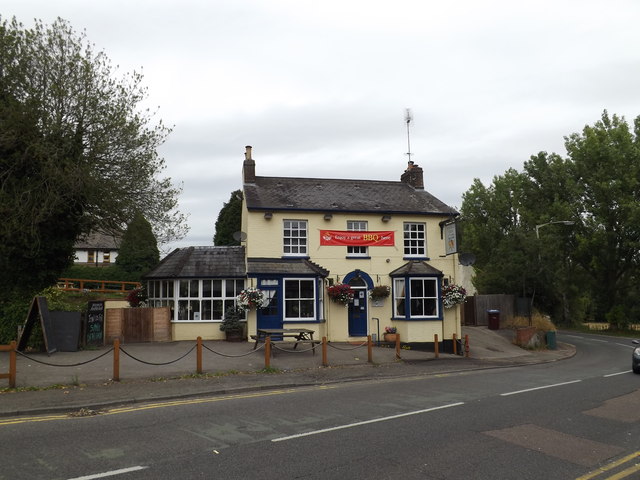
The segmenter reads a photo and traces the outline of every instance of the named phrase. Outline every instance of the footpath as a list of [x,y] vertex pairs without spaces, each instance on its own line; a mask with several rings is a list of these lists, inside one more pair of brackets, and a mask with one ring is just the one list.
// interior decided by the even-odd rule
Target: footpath
[[[8,380],[0,380],[0,403],[0,417],[62,413],[91,414],[99,410],[126,404],[216,395],[224,395],[254,391],[324,385],[338,382],[359,381],[404,376],[422,376],[471,370],[543,363],[569,358],[575,354],[574,346],[558,341],[556,350],[525,350],[513,344],[514,330],[492,330],[480,327],[463,327],[462,335],[469,337],[469,356],[440,353],[437,359],[434,353],[401,348],[398,360],[394,348],[383,344],[372,348],[372,363],[368,362],[367,345],[340,343],[329,343],[327,349],[327,366],[323,366],[321,348],[316,346],[315,353],[302,343],[295,351],[290,345],[276,347],[269,360],[270,368],[266,369],[264,346],[254,349],[254,342],[233,343],[221,341],[203,341],[202,374],[197,374],[196,341],[121,345],[119,381],[113,381],[114,367],[112,346],[75,352],[35,353],[17,357],[17,389],[8,389]],[[9,372],[9,353],[0,352],[0,372]]]

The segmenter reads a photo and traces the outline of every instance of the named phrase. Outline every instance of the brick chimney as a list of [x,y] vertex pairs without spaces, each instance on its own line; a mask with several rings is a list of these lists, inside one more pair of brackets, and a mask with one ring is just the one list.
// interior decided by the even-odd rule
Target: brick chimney
[[243,184],[255,184],[256,177],[255,172],[255,162],[252,158],[252,146],[246,146],[245,155],[245,159],[243,163]]
[[411,185],[415,189],[424,190],[423,170],[419,165],[415,165],[413,161],[409,161],[408,166],[401,176],[401,182]]

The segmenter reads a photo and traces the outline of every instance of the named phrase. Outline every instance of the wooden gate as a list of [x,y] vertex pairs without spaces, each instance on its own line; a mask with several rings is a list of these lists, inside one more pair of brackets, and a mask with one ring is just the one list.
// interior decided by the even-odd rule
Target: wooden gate
[[123,335],[125,343],[136,343],[149,342],[153,341],[154,336],[153,319],[153,312],[151,309],[141,308],[124,309],[123,327]]

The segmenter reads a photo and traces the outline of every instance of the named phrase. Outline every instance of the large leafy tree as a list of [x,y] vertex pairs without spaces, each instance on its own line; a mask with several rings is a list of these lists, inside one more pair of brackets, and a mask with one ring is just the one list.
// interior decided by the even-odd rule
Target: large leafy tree
[[240,245],[240,240],[233,235],[241,230],[241,222],[243,195],[242,190],[236,190],[231,193],[229,201],[225,202],[221,210],[215,223],[215,232],[213,240],[215,245],[219,246],[228,245]]
[[186,231],[185,218],[176,208],[180,189],[173,186],[170,179],[160,177],[165,165],[157,150],[170,132],[152,113],[139,106],[147,98],[141,75],[134,72],[118,79],[104,52],[95,52],[83,33],[78,36],[66,21],[59,19],[49,26],[37,21],[31,29],[15,21],[0,18],[0,219],[0,267],[3,272],[0,282],[0,295],[30,294],[52,283],[72,258],[74,242],[78,235],[97,228],[120,233],[136,211],[149,220],[160,242],[183,237]]
[[486,187],[478,179],[464,195],[462,209],[465,251],[475,252],[477,258],[475,283],[481,293],[504,293],[523,294],[533,299],[539,308],[555,314],[556,319],[568,321],[588,318],[623,323],[639,318],[638,285],[640,268],[640,117],[636,119],[633,132],[623,117],[611,116],[605,111],[599,122],[565,138],[567,157],[543,152],[531,157],[525,164],[522,173],[510,169],[505,175],[495,177],[491,186]]

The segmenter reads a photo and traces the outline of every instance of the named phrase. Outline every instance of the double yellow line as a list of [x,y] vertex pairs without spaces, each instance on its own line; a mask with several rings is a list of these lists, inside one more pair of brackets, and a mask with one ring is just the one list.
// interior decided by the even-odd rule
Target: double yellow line
[[[638,451],[609,464],[585,475],[577,478],[576,480],[589,480],[606,474],[612,470],[620,467],[626,463],[632,461],[640,456],[640,451]],[[610,476],[603,477],[599,480],[620,480],[628,478],[633,474],[640,471],[640,463],[636,463],[634,465],[614,474]]]
[[10,418],[0,419],[0,427],[4,426],[20,424],[73,419],[110,415],[115,415],[161,408],[165,408],[178,406],[202,404],[241,399],[246,399],[290,394],[300,392],[332,389],[338,386],[319,386],[317,387],[283,389],[241,394],[237,394],[204,398],[196,398],[153,403],[102,410],[94,415],[81,415],[63,414]]

